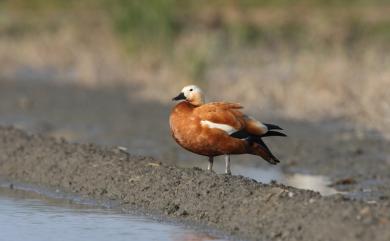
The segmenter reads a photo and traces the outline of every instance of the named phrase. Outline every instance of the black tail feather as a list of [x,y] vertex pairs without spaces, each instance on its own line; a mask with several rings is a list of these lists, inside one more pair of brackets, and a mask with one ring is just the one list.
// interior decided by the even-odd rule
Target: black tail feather
[[272,136],[281,136],[286,137],[287,135],[283,133],[276,131],[271,131],[273,130],[269,131],[265,134],[261,136],[263,137]]
[[271,164],[275,165],[280,162],[272,153],[268,147],[261,138],[256,138],[255,142],[262,146],[269,154],[271,157],[271,159],[266,161],[269,162]]
[[[283,133],[276,131],[269,131],[265,134],[261,136],[257,135],[253,135],[249,133],[244,130],[240,130],[230,135],[232,137],[240,139],[245,139],[251,146],[254,142],[255,143],[259,144],[265,151],[266,152],[266,156],[260,154],[259,156],[264,157],[262,158],[271,164],[275,165],[280,162],[278,158],[275,157],[267,146],[262,139],[262,137],[273,136],[288,136]],[[271,126],[273,127],[268,127],[269,129],[273,128],[274,129],[278,128],[281,129],[280,127],[273,125]]]
[[284,129],[279,126],[274,124],[270,124],[264,123],[265,126],[270,130],[282,130]]

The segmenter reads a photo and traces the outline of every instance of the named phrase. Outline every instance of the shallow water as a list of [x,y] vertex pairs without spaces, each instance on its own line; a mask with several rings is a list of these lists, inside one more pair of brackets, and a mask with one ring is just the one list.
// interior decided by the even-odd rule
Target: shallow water
[[[236,164],[231,166],[231,170],[234,175],[240,175],[251,178],[257,181],[268,184],[275,180],[278,183],[287,185],[302,189],[317,191],[323,195],[330,195],[338,193],[342,193],[341,192],[329,186],[332,183],[329,177],[321,175],[315,175],[300,173],[293,173],[291,174],[283,172],[281,169],[275,166],[271,166],[270,168],[262,168],[255,166],[252,167],[247,165],[242,165]],[[213,168],[217,173],[224,173],[224,169],[225,167],[223,162],[215,162]],[[190,167],[189,163],[185,164],[182,163],[182,165]]]
[[1,229],[0,241],[40,241],[45,240],[58,241],[65,240],[80,241],[90,240],[99,241],[114,240],[119,241],[124,240],[141,241],[189,240],[193,241],[202,240],[223,240],[195,228],[176,223],[166,223],[157,221],[149,217],[129,215],[110,209],[106,209],[85,205],[76,204],[70,201],[49,198],[23,191],[0,188],[0,231]]
[[245,175],[263,183],[269,183],[272,181],[302,189],[306,189],[315,191],[319,192],[323,195],[330,195],[340,192],[335,189],[328,186],[331,182],[329,178],[325,176],[319,175],[314,175],[298,173],[288,174],[282,172],[279,168],[275,168],[263,169],[246,167],[242,166],[238,166],[236,169],[237,174]]

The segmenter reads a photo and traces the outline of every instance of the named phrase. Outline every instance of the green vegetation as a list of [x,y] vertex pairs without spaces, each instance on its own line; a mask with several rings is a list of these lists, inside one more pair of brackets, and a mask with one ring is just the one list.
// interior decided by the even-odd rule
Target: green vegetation
[[155,44],[160,43],[167,44],[172,41],[180,29],[179,23],[176,19],[176,0],[169,0],[163,1],[159,0],[141,1],[135,1],[117,0],[115,1],[105,1],[103,2],[107,8],[115,28],[130,46],[137,47],[139,43],[146,44]]
[[[18,31],[30,29],[31,18],[38,18],[42,21],[53,21],[52,16],[56,11],[59,17],[75,11],[93,13],[90,18],[100,18],[102,14],[109,20],[116,31],[131,51],[142,46],[152,46],[157,45],[158,49],[172,47],[177,37],[184,32],[195,31],[194,28],[199,29],[204,32],[210,31],[219,32],[220,41],[230,41],[230,44],[237,45],[275,44],[275,42],[284,42],[295,46],[299,44],[307,46],[309,40],[314,38],[318,39],[315,35],[325,35],[327,43],[340,40],[332,31],[333,24],[346,33],[344,41],[352,42],[372,40],[377,41],[388,41],[390,29],[390,18],[386,12],[390,7],[390,1],[382,0],[283,0],[240,0],[220,1],[161,0],[85,0],[81,1],[73,0],[5,0],[0,5],[4,12],[23,13],[26,28],[23,28],[23,19],[18,20]],[[309,21],[322,20],[328,28],[317,30]],[[267,18],[258,18],[262,14],[266,14]],[[368,11],[360,11],[366,7]],[[376,13],[375,9],[382,10]],[[51,17],[46,17],[49,12]],[[373,15],[376,19],[372,20]]]
[[[92,42],[106,34],[114,33],[115,37],[131,58],[137,61],[140,56],[149,56],[149,62],[157,63],[168,62],[184,72],[184,76],[201,81],[204,80],[209,65],[217,62],[230,52],[241,52],[246,49],[270,49],[288,54],[303,50],[326,52],[330,49],[344,50],[348,54],[357,49],[363,49],[367,46],[375,46],[379,49],[388,49],[390,38],[390,1],[385,0],[228,0],[207,1],[203,0],[85,0],[2,0],[0,4],[0,35],[8,37],[19,38],[44,34],[55,34],[62,29],[77,29],[76,32],[83,33],[88,32]],[[104,26],[110,29],[103,31],[98,26]]]

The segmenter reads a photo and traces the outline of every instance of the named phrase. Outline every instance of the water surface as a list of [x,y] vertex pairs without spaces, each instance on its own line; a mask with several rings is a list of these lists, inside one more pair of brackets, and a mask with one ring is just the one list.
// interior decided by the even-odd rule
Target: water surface
[[0,228],[1,230],[0,241],[42,241],[46,240],[55,241],[83,241],[87,240],[100,241],[105,241],[109,240],[122,241],[128,240],[135,241],[168,241],[173,240],[187,241],[225,240],[217,238],[205,231],[195,227],[191,227],[176,223],[166,223],[155,220],[150,217],[130,215],[113,210],[78,204],[68,200],[46,198],[40,195],[18,190],[11,190],[0,187]]

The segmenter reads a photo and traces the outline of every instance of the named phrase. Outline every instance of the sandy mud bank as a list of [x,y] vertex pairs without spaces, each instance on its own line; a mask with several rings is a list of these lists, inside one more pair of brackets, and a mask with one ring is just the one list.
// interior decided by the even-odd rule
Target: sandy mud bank
[[121,202],[121,208],[129,210],[140,209],[153,214],[177,218],[191,222],[208,225],[223,231],[236,237],[252,240],[367,240],[390,240],[390,200],[382,200],[372,203],[351,200],[340,194],[322,198],[319,193],[298,189],[277,184],[265,185],[244,177],[219,175],[196,168],[182,168],[170,166],[152,158],[128,155],[115,148],[100,147],[93,144],[72,144],[65,141],[38,135],[30,135],[22,131],[8,127],[0,127],[0,177],[12,180],[59,188],[63,190],[98,199],[113,199]]

